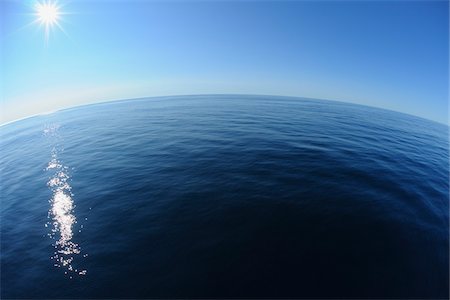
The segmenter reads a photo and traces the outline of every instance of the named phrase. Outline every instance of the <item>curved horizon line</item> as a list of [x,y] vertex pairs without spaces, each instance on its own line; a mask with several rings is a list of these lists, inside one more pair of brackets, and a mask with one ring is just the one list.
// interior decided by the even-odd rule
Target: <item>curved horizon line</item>
[[449,119],[447,117],[447,123],[443,123],[439,121],[426,118],[426,117],[416,115],[400,111],[382,107],[352,102],[348,102],[334,99],[314,98],[298,96],[287,95],[265,94],[237,93],[202,93],[198,94],[176,94],[153,96],[149,96],[130,98],[107,100],[101,100],[96,102],[86,103],[65,107],[45,112],[38,113],[5,122],[0,124],[0,128],[10,124],[31,118],[41,116],[72,109],[88,106],[118,102],[123,102],[141,100],[148,99],[181,97],[204,96],[256,96],[290,98],[299,99],[314,100],[333,102],[348,104],[378,109],[402,114],[435,123],[442,126],[442,125],[449,129],[450,125]]

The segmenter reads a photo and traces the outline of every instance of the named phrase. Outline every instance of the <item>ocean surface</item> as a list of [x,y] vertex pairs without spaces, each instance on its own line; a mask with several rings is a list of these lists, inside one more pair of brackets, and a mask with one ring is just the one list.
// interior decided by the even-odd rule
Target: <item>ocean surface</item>
[[447,126],[396,112],[337,102],[288,97],[224,95],[152,98],[88,105],[24,119],[0,127],[1,223],[1,298],[391,298],[449,298],[449,148]]

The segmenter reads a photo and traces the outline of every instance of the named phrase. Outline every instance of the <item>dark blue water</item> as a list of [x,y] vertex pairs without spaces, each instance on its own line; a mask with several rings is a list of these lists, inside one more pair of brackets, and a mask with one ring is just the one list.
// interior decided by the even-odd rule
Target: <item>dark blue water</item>
[[390,111],[336,102],[268,96],[188,96],[143,99],[85,106],[22,120],[1,127],[1,298],[155,298],[190,297],[225,298],[337,298],[447,298],[449,294],[449,201],[448,126]]

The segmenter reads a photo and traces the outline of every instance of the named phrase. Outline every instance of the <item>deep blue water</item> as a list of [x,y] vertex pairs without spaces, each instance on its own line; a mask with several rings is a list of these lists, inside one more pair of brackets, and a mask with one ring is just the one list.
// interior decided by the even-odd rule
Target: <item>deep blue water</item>
[[390,111],[336,102],[284,97],[223,95],[150,98],[84,106],[21,120],[1,127],[1,298],[199,298],[284,298],[449,298],[449,200],[448,127],[419,118]]

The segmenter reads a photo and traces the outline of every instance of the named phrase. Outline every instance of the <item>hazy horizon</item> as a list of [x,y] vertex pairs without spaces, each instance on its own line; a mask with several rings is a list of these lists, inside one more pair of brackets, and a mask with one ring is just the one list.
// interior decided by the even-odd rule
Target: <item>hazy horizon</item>
[[150,96],[116,99],[109,99],[75,104],[40,112],[4,122],[0,122],[0,127],[6,125],[33,117],[42,115],[46,115],[66,110],[75,109],[79,107],[101,104],[105,104],[117,102],[136,101],[147,99],[152,100],[150,99],[169,98],[185,97],[198,96],[257,96],[270,97],[293,98],[322,101],[338,102],[338,103],[358,105],[366,106],[371,108],[384,110],[407,115],[419,118],[446,126],[450,128],[450,124],[441,122],[413,114],[407,113],[401,111],[389,109],[378,106],[363,104],[356,102],[347,102],[342,100],[318,98],[304,97],[292,95],[257,94],[245,93],[200,93],[198,94],[173,94]]

